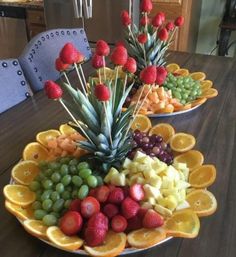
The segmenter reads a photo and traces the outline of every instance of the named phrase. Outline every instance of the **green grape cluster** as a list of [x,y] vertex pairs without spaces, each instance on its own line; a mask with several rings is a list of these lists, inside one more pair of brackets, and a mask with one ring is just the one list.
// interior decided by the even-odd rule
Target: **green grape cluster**
[[56,225],[60,217],[69,206],[73,199],[84,199],[88,195],[90,188],[94,188],[103,184],[103,178],[94,174],[88,162],[79,162],[76,158],[64,157],[52,162],[39,162],[40,172],[37,177],[33,180],[29,186],[30,189],[36,193],[36,201],[31,205],[34,210],[34,215],[35,219],[42,220],[45,225],[49,226]]
[[163,85],[166,91],[167,90],[171,90],[172,94],[173,97],[179,99],[180,102],[184,105],[190,102],[195,100],[197,98],[202,94],[202,92],[199,81],[194,80],[189,76],[175,76],[171,73],[169,73]]

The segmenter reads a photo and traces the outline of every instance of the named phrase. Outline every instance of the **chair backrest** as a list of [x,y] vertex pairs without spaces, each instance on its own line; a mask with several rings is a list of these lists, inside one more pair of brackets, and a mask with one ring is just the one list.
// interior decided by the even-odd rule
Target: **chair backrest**
[[27,45],[19,59],[21,65],[33,91],[35,92],[42,89],[45,81],[49,79],[52,80],[56,80],[60,77],[60,73],[55,69],[55,61],[58,56],[61,49],[65,44],[69,42],[73,43],[78,50],[83,53],[87,60],[91,57],[91,50],[84,29],[80,28],[75,29],[59,29],[49,30],[41,33],[35,36]]
[[16,59],[6,59],[4,60],[0,60],[0,113],[1,113],[31,96],[32,93],[29,87],[24,75],[21,67],[18,60]]

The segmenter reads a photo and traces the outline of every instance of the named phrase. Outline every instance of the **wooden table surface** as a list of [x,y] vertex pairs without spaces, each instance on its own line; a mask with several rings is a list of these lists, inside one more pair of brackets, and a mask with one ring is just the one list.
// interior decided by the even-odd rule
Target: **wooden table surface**
[[[189,113],[178,116],[153,120],[153,122],[168,122],[174,126],[178,132],[185,132],[193,134],[197,140],[196,148],[204,154],[206,164],[214,164],[217,169],[217,180],[210,188],[218,200],[218,211],[212,216],[205,218],[201,218],[201,228],[198,237],[194,239],[173,239],[159,247],[155,247],[144,252],[134,254],[130,256],[162,257],[236,257],[236,251],[236,137],[236,59],[181,53],[172,53],[168,59],[172,62],[176,62],[182,67],[187,68],[191,71],[204,71],[207,75],[207,79],[212,80],[219,93],[218,97],[208,101],[201,107]],[[59,104],[47,99],[42,91],[33,97],[0,115],[0,180],[1,192],[5,184],[9,183],[12,166],[21,158],[23,148],[28,143],[34,141],[37,132],[57,127],[68,120],[68,116]],[[69,257],[76,256],[54,248],[29,235],[15,218],[4,209],[4,194],[0,193],[0,247],[1,256],[8,257],[14,257],[19,254],[23,257]]]

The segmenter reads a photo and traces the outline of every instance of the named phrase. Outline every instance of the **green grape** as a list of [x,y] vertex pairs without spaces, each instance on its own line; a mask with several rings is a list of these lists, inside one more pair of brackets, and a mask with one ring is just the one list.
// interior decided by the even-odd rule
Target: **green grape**
[[77,166],[77,168],[78,170],[85,169],[89,168],[89,164],[86,162],[80,162]]
[[77,173],[77,169],[75,165],[71,165],[69,168],[70,174],[75,175]]
[[36,180],[40,181],[43,181],[47,179],[47,178],[41,171],[38,175],[38,179]]
[[86,185],[82,185],[79,190],[78,193],[78,198],[82,200],[83,199],[88,195],[89,191],[89,187]]
[[60,195],[64,190],[64,185],[62,183],[58,183],[56,186],[56,190]]
[[182,99],[187,100],[188,96],[188,94],[184,93],[182,95]]
[[47,179],[48,180],[43,181],[43,187],[46,189],[51,189],[53,186],[53,182],[51,180]]
[[38,165],[41,171],[42,170],[47,169],[48,165],[49,164],[45,161],[40,161]]
[[71,159],[70,157],[64,157],[60,159],[60,163],[63,164],[68,164]]
[[73,189],[71,185],[70,185],[66,187],[66,189],[68,192],[72,192]]
[[37,201],[41,201],[41,196],[43,192],[43,191],[44,190],[40,189],[35,192],[36,194],[36,199]]
[[94,188],[97,186],[98,182],[96,177],[92,175],[91,175],[87,177],[87,183],[89,187]]
[[51,175],[51,179],[54,183],[58,183],[61,179],[61,175],[57,172],[56,172]]
[[101,176],[96,176],[97,180],[97,186],[99,186],[103,185],[103,180]]
[[66,175],[62,178],[61,183],[65,186],[66,186],[70,184],[71,180],[71,176],[70,175]]
[[75,176],[72,177],[72,182],[75,186],[80,187],[81,186],[83,182],[80,176],[75,175]]
[[51,200],[54,202],[60,199],[60,195],[57,191],[53,191],[50,196]]
[[69,169],[67,164],[63,164],[60,169],[60,174],[63,176],[67,175],[69,173]]
[[47,212],[46,211],[41,209],[38,209],[34,211],[34,218],[37,220],[42,220],[45,215],[47,215]]
[[57,224],[57,217],[55,217],[55,216],[51,214],[48,214],[44,216],[42,222],[43,220],[44,225],[49,226],[53,226]]
[[52,192],[52,190],[46,190],[42,193],[41,198],[41,200],[44,201],[44,200],[49,199]]
[[54,212],[59,212],[63,209],[64,203],[64,199],[60,199],[55,202],[54,203],[52,208]]
[[60,218],[60,214],[57,212],[51,212],[48,214],[55,216],[58,220]]
[[41,186],[40,182],[36,181],[32,181],[29,186],[30,190],[35,192],[41,188]]
[[44,175],[47,177],[49,177],[53,174],[53,170],[51,169],[47,169],[44,171]]
[[85,179],[90,175],[92,174],[92,170],[87,168],[85,169],[86,168],[82,169],[79,171],[79,176],[84,179]]
[[69,200],[71,197],[71,195],[69,191],[64,191],[61,195],[64,200]]
[[76,189],[74,189],[71,194],[72,199],[76,199],[78,196],[78,190]]
[[51,199],[47,199],[43,201],[42,204],[43,209],[47,211],[50,211],[52,207],[53,203]]
[[72,201],[73,200],[69,199],[65,201],[64,206],[67,210],[68,209]]
[[173,94],[174,97],[180,100],[182,99],[180,98],[182,98],[180,93],[178,91],[174,91]]
[[35,201],[32,205],[32,207],[34,210],[41,209],[42,209],[42,205],[40,201]]
[[182,100],[180,101],[184,106],[186,104],[186,100]]
[[50,162],[52,163],[48,163],[50,164],[48,165],[50,169],[53,169],[51,170],[56,171],[60,169],[61,165],[60,163],[56,162]]
[[70,159],[69,165],[72,166],[76,166],[78,164],[78,160],[76,159],[72,159],[71,161]]

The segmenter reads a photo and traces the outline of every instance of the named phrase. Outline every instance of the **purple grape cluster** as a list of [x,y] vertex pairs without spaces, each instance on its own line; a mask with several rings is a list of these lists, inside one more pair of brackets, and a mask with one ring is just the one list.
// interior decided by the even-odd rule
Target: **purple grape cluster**
[[170,145],[164,142],[162,137],[159,135],[155,135],[155,134],[150,136],[146,133],[142,132],[136,129],[133,133],[133,147],[131,151],[129,152],[128,157],[131,159],[133,159],[137,151],[143,152],[151,157],[156,157],[167,164],[167,165],[171,165],[173,162],[173,158],[174,158]]

